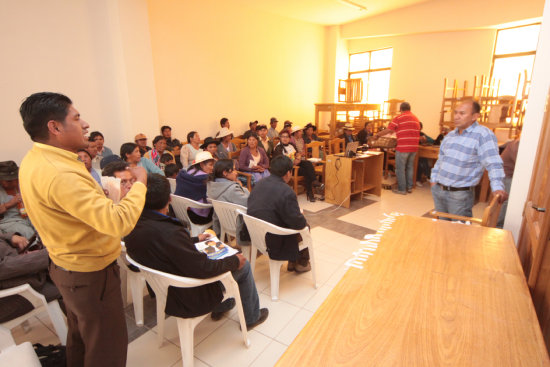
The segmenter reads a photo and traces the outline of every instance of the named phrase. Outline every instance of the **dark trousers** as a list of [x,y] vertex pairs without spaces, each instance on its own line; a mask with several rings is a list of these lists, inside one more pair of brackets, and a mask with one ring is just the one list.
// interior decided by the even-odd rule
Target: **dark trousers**
[[306,191],[308,194],[312,194],[313,190],[312,189],[312,184],[316,179],[315,169],[314,168],[311,162],[306,160],[302,160],[299,164],[299,168],[298,173],[299,176],[303,176],[305,180],[305,185]]
[[99,271],[91,272],[81,272],[67,271],[51,262],[50,267],[50,276],[62,295],[67,311],[68,330],[67,343],[67,366],[119,366],[124,367],[126,363],[128,339],[121,292],[119,266],[114,263]]

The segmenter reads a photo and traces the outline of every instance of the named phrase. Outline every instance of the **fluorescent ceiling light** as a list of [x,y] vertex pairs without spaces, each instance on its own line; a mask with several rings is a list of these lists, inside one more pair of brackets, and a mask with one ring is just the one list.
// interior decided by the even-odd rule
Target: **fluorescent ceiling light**
[[352,7],[358,10],[367,10],[366,6],[365,6],[354,1],[348,0],[338,0],[338,2],[339,2]]

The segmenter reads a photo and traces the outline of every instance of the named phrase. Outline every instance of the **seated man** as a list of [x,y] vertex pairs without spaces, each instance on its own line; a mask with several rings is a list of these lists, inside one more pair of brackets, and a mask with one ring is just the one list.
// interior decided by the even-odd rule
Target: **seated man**
[[14,161],[5,161],[0,163],[0,233],[17,233],[29,239],[35,234],[35,230],[30,221],[27,215],[25,207],[20,194],[18,176],[19,169],[17,165]]
[[92,157],[88,150],[83,149],[79,149],[77,153],[79,158],[79,160],[83,162],[86,168],[91,175],[98,183],[101,187],[101,180],[100,176],[97,171],[92,168]]
[[[170,198],[170,186],[168,180],[161,175],[149,174],[147,181],[147,191],[144,209],[134,229],[125,239],[128,254],[133,259],[145,266],[164,272],[181,276],[203,279],[213,277],[231,271],[238,284],[246,321],[247,328],[251,329],[265,321],[269,313],[267,308],[260,309],[258,296],[250,265],[241,253],[218,260],[210,260],[206,255],[196,249],[194,243],[208,238],[209,234],[202,234],[197,238],[190,238],[189,234],[180,221],[167,215]],[[222,303],[223,289],[220,282],[216,282],[193,288],[169,288],[165,312],[173,316],[187,318],[195,317],[212,312],[211,319],[218,320],[236,304],[232,298]]]
[[[7,289],[28,283],[33,289],[44,295],[48,302],[61,298],[59,291],[50,279],[48,273],[49,258],[47,250],[41,244],[37,242],[28,250],[26,249],[29,244],[27,239],[14,233],[7,233],[5,234],[0,234],[0,289]],[[32,304],[23,297],[18,295],[9,296],[0,299],[0,323],[11,320],[30,312],[33,308]]]
[[[300,210],[296,195],[292,189],[287,184],[292,176],[293,168],[293,161],[285,155],[278,155],[271,162],[270,169],[271,175],[257,183],[249,196],[247,213],[252,216],[284,228],[301,229],[308,224]],[[299,243],[301,239],[298,234],[290,235],[280,235],[266,234],[266,240],[267,250],[271,259],[278,260],[289,260],[288,271],[304,272],[312,269],[309,261],[309,253],[307,248],[299,252]]]
[[345,146],[347,147],[348,143],[354,142],[357,141],[357,138],[353,133],[354,128],[352,124],[348,123],[343,127],[343,133],[344,134],[340,135],[340,138],[344,138],[345,142]]
[[105,166],[102,172],[102,176],[108,176],[118,178],[120,179],[120,200],[122,200],[130,190],[136,179],[128,169],[129,165],[123,161],[117,161],[109,163]]

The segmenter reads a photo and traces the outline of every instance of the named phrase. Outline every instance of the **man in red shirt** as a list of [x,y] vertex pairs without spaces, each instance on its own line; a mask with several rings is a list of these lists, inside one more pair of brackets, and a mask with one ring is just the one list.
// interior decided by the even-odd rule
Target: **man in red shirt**
[[390,133],[395,132],[397,137],[396,156],[396,172],[398,187],[397,189],[392,192],[404,195],[408,192],[412,193],[414,163],[415,157],[418,150],[420,131],[420,126],[418,118],[410,112],[411,108],[409,102],[403,102],[400,106],[400,114],[391,121],[387,128],[375,135],[376,138]]

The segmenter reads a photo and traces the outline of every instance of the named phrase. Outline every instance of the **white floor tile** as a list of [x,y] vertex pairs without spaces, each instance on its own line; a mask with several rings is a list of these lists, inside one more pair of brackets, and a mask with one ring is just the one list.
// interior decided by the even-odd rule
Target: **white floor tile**
[[319,288],[317,292],[306,303],[303,308],[309,311],[314,312],[316,311],[325,300],[328,296],[334,287],[330,285],[323,285],[323,286]]
[[313,316],[313,312],[307,310],[301,309],[295,316],[285,328],[281,332],[275,339],[281,343],[286,345],[290,345],[295,338],[307,323],[312,316]]
[[260,325],[254,328],[254,330],[268,337],[273,338],[277,335],[300,310],[299,308],[282,300],[274,302],[271,299],[271,297],[265,294],[259,294],[261,308],[262,307],[268,308],[269,312],[269,315],[266,321]]
[[[203,362],[195,357],[194,360],[194,367],[210,367],[209,365]],[[184,367],[182,363],[182,361],[181,359],[179,360],[170,367]]]
[[261,353],[267,346],[270,343],[271,339],[260,333],[252,330],[247,333],[251,344],[249,348],[244,345],[241,332],[237,323],[230,320],[209,336],[195,348],[195,356],[209,365],[215,367],[230,367],[234,366],[238,367],[250,365]]
[[[204,319],[195,327],[194,336],[194,345],[197,345],[218,328],[222,326],[222,325],[229,320],[226,317],[218,321],[213,321],[209,315]],[[177,319],[174,317],[168,317],[165,321],[164,338],[169,342],[175,345],[180,346],[179,334],[177,326]],[[156,325],[152,330],[156,333],[158,329]]]
[[335,271],[325,284],[326,285],[335,287],[345,274],[349,268],[344,266]]
[[[316,292],[313,282],[310,278],[306,279],[291,273],[287,276],[281,278],[279,286],[279,299],[289,303],[298,307],[302,307]],[[271,287],[269,287],[261,293],[271,296]],[[309,274],[304,274],[304,276],[312,276]]]
[[286,350],[287,346],[276,341],[272,341],[268,346],[249,367],[267,367],[274,366],[278,360]]
[[302,194],[298,196],[298,202],[301,209],[306,210],[312,212],[317,212],[319,211],[334,206],[324,201],[321,201],[309,202],[305,194]]
[[158,348],[157,339],[157,334],[152,331],[148,331],[128,345],[128,351],[127,366],[137,367],[142,366],[168,367],[174,365],[181,357],[181,352],[180,348],[171,343],[167,342],[160,348]]

